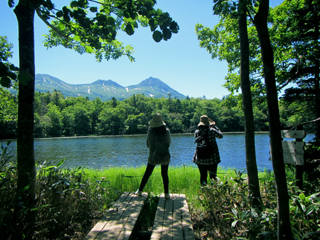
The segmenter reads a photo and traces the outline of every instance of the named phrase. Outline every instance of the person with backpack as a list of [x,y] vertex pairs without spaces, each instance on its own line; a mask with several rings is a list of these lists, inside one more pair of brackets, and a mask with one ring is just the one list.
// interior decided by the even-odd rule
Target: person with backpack
[[149,123],[150,127],[148,131],[147,139],[146,143],[149,150],[148,162],[146,170],[143,177],[139,189],[135,193],[136,195],[141,196],[143,190],[146,184],[154,169],[157,164],[161,165],[161,172],[164,188],[165,198],[168,199],[170,198],[169,191],[169,187],[168,168],[170,160],[170,156],[169,149],[171,143],[171,139],[170,132],[165,123],[162,119],[161,113],[154,114],[152,119]]
[[219,163],[221,162],[217,143],[216,138],[223,139],[223,135],[219,128],[215,124],[215,122],[209,119],[207,115],[202,115],[200,118],[200,123],[198,124],[198,128],[195,132],[194,135],[196,139],[195,142],[197,145],[195,153],[194,152],[193,162],[197,164],[200,174],[200,182],[202,186],[207,184],[207,180],[208,172],[209,170],[209,175],[210,179],[216,179],[217,169]]

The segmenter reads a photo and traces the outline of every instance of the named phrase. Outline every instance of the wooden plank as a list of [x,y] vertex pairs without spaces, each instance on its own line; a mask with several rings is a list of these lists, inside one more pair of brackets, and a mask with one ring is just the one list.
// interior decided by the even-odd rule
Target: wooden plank
[[129,239],[145,202],[147,198],[147,193],[144,193],[140,198],[132,193],[123,193],[120,197],[109,210],[105,216],[97,223],[86,237],[85,239],[115,239],[120,240]]
[[183,228],[184,239],[189,240],[195,240],[195,237],[192,226],[191,217],[189,211],[188,205],[184,194],[179,195],[183,198],[182,215],[182,230]]
[[174,196],[173,216],[173,224],[172,228],[173,234],[173,239],[183,239],[183,235],[182,224],[181,219],[182,221],[182,211],[183,201],[183,197],[180,197],[180,194],[177,194],[175,195]]
[[293,141],[295,142],[289,141],[282,141],[282,143],[283,151],[287,153],[298,154],[304,154],[304,149],[305,143],[300,141]]
[[157,208],[157,210],[154,222],[152,234],[150,239],[155,240],[159,240],[161,239],[163,222],[165,209],[165,200],[164,198],[160,196]]
[[117,239],[122,229],[124,224],[123,221],[127,220],[126,219],[124,214],[129,206],[132,196],[132,194],[129,194],[125,200],[123,201],[121,205],[118,209],[118,214],[110,219],[104,227],[100,232],[95,239]]
[[170,239],[171,240],[182,239],[195,240],[191,219],[186,199],[184,194],[170,194],[171,198],[167,200],[164,199],[163,195],[161,195],[159,201],[154,223],[153,230],[152,234],[150,239],[155,240],[166,240]]
[[124,228],[123,226],[122,230],[119,235],[118,240],[129,240],[133,232],[135,225],[140,214],[144,204],[147,198],[147,193],[142,193],[144,194],[140,197],[133,195],[130,203],[130,207],[128,207],[126,213],[128,214],[123,214],[128,217],[125,221]]
[[300,141],[291,142],[289,141],[282,141],[284,163],[291,164],[300,165],[300,166],[304,165],[304,147],[305,143]]
[[165,208],[163,224],[162,235],[161,239],[166,240],[172,239],[172,225],[173,219],[172,214],[173,204],[173,200],[171,199],[167,199],[165,203]]
[[123,193],[108,211],[106,215],[100,219],[96,225],[95,225],[84,239],[85,240],[91,240],[96,239],[96,238],[102,229],[103,229],[110,219],[114,219],[118,214],[119,213],[118,210],[121,209],[124,200],[128,197],[129,193],[128,192],[124,192],[126,193]]
[[306,132],[303,130],[281,130],[281,134],[282,138],[289,138],[302,139],[306,136]]

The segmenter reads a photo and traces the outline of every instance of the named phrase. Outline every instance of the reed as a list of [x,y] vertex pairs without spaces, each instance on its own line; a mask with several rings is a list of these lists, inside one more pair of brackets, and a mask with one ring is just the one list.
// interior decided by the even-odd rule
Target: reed
[[[91,182],[100,181],[107,181],[111,188],[124,192],[128,191],[131,192],[136,191],[139,187],[142,178],[146,168],[146,166],[141,166],[137,167],[120,167],[108,168],[99,170],[95,169],[83,169],[86,176]],[[200,188],[200,176],[197,167],[190,165],[185,165],[177,167],[169,167],[168,176],[169,174],[169,192],[174,193],[181,193],[186,194],[187,199],[192,199],[198,195],[198,191]],[[158,196],[163,192],[163,187],[160,166],[156,166],[143,191],[150,193],[153,195]],[[231,179],[236,177],[236,173],[234,169],[226,169],[218,168],[218,177],[223,178],[227,177]]]

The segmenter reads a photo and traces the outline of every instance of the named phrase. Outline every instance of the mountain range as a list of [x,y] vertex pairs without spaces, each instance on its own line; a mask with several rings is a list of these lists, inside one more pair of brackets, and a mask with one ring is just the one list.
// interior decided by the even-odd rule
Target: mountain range
[[143,94],[149,97],[159,98],[163,97],[167,98],[170,93],[172,98],[184,99],[186,97],[170,87],[159,79],[151,77],[143,81],[138,84],[124,87],[115,82],[111,80],[97,80],[92,83],[88,84],[69,84],[59,79],[49,75],[45,74],[36,74],[35,83],[35,91],[40,92],[52,92],[55,90],[59,91],[66,97],[70,96],[75,97],[81,96],[83,97],[87,97],[91,100],[99,97],[102,101],[106,101],[110,100],[114,97],[118,100],[123,100],[135,94]]

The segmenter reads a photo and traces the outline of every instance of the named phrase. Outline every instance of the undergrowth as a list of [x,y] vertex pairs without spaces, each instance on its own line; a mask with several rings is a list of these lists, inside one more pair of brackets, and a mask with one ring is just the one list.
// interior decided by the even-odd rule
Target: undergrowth
[[[32,239],[82,239],[109,208],[122,192],[129,191],[134,191],[138,188],[146,166],[134,168],[112,168],[100,170],[85,169],[81,168],[69,169],[61,168],[62,161],[56,166],[50,166],[43,164],[37,165],[36,188],[36,205],[35,210],[36,220]],[[277,221],[277,203],[275,182],[273,173],[266,171],[259,173],[262,210],[251,208],[251,201],[245,173],[240,171],[218,169],[218,178],[204,187],[199,186],[199,173],[197,168],[190,166],[182,166],[177,168],[169,168],[169,188],[171,193],[182,193],[186,195],[192,219],[194,230],[198,239],[276,239]],[[294,168],[288,166],[286,170],[287,177],[292,231],[295,239],[320,239],[320,193],[319,180],[308,176],[304,176],[304,191],[297,188],[295,182]],[[0,162],[0,225],[1,239],[13,239],[16,223],[13,217],[17,183],[17,170],[10,158],[10,153],[7,146],[3,147]],[[150,193],[143,212],[148,214],[140,216],[141,220],[138,228],[143,231],[150,231],[154,218],[149,212],[155,213],[158,197],[164,191],[159,167],[156,167],[147,184],[144,191]],[[311,174],[319,174],[315,169]],[[315,151],[317,155],[319,151]]]

